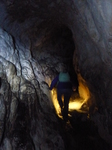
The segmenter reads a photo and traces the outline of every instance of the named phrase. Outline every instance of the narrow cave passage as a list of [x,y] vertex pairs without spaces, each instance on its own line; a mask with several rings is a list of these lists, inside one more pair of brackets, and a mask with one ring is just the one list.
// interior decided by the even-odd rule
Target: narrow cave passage
[[[89,93],[89,89],[88,89],[86,84],[82,84],[80,73],[79,76],[76,72],[75,67],[76,64],[73,64],[73,58],[75,50],[75,45],[73,40],[73,36],[71,31],[67,26],[63,25],[59,26],[53,28],[55,29],[45,34],[48,35],[42,39],[39,45],[36,45],[36,43],[31,44],[33,45],[33,46],[31,50],[33,58],[38,60],[41,68],[42,66],[43,68],[44,76],[45,76],[47,84],[50,85],[51,82],[54,77],[59,73],[60,67],[61,66],[65,65],[70,75],[72,83],[76,85],[77,91],[73,93],[71,98],[70,101],[70,108],[71,112],[75,107],[78,110],[80,109],[83,104],[85,106],[85,110],[86,112],[88,108],[89,107],[85,105],[90,96]],[[52,92],[52,98],[54,99],[53,103],[54,103],[55,107],[58,107],[56,102],[54,102],[57,94],[55,89]],[[82,110],[80,110],[80,111],[84,111]],[[80,85],[79,83],[80,80]]]
[[[95,125],[91,120],[89,117],[89,106],[92,106],[91,100],[90,93],[85,81],[83,79],[80,75],[81,74],[76,74],[75,70],[75,66],[73,66],[73,57],[75,49],[75,45],[72,38],[72,34],[69,28],[65,26],[61,26],[61,28],[55,28],[51,34],[50,35],[48,39],[46,38],[44,42],[40,43],[41,44],[37,46],[32,49],[32,54],[34,58],[39,60],[40,58],[40,65],[42,65],[41,62],[45,64],[45,63],[49,65],[47,72],[49,74],[45,74],[45,81],[49,86],[52,80],[59,72],[58,68],[62,65],[66,65],[73,80],[74,83],[76,81],[78,90],[72,94],[69,105],[69,119],[65,126],[63,121],[62,116],[59,115],[60,111],[59,105],[57,101],[57,94],[56,89],[53,89],[51,93],[52,101],[53,104],[57,115],[60,126],[60,132],[62,136],[65,143],[65,149],[68,150],[73,150],[73,149],[77,150],[81,149],[87,150],[85,149],[98,150],[102,150],[105,146],[105,150],[108,150],[108,144],[99,136],[97,127]],[[47,59],[47,55],[50,55],[50,60]],[[91,104],[89,105],[87,101],[88,101],[88,98]],[[48,49],[47,54],[46,51],[47,47]],[[58,61],[55,63],[56,59]]]
[[[0,150],[48,150],[97,150],[111,150],[108,144],[112,144],[112,120],[111,105],[105,106],[105,100],[111,103],[112,92],[111,76],[112,72],[111,59],[111,29],[110,15],[111,9],[110,0],[105,1],[99,0],[84,1],[74,0],[55,0],[57,1],[49,0],[44,1],[38,0],[26,0],[22,1],[14,0],[0,0],[0,7],[1,11],[0,16],[0,77],[1,81],[0,98]],[[74,83],[76,78],[78,90],[72,94],[69,105],[69,118],[67,124],[64,123],[62,117],[59,117],[58,108],[56,101],[56,88],[50,94],[49,86],[54,77],[59,73],[59,67],[65,64],[73,80]],[[101,106],[101,110],[99,111],[95,101],[99,102],[99,106]],[[75,58],[78,63],[76,66]],[[109,90],[107,92],[107,86]]]
[[[37,150],[39,146],[42,147],[41,140],[39,142],[38,137],[42,139],[43,143],[48,144],[48,147],[53,144],[49,144],[52,139],[51,137],[55,137],[56,131],[55,131],[58,125],[58,130],[63,140],[59,143],[61,148],[61,146],[64,141],[65,150],[71,150],[75,149],[77,150],[82,149],[87,150],[85,149],[102,150],[105,146],[105,150],[108,150],[108,144],[104,141],[102,139],[99,135],[96,127],[92,121],[88,117],[88,107],[86,102],[82,105],[84,100],[89,98],[88,96],[89,94],[88,89],[84,81],[82,82],[83,79],[79,76],[77,80],[78,84],[78,89],[77,93],[74,93],[70,103],[69,120],[65,126],[62,119],[56,114],[55,115],[56,111],[51,111],[49,100],[48,101],[49,95],[48,86],[53,78],[59,73],[59,67],[62,65],[66,65],[69,70],[71,76],[73,80],[76,79],[76,75],[73,64],[73,56],[75,49],[75,45],[72,38],[72,34],[69,28],[65,26],[61,26],[61,28],[56,28],[50,33],[48,37],[47,37],[38,44],[38,42],[32,43],[31,51],[32,57],[32,62],[33,70],[36,76],[36,80],[32,79],[31,67],[28,66],[29,62],[25,60],[21,59],[21,66],[23,65],[22,71],[23,75],[30,81],[25,81],[25,79],[21,78],[20,90],[19,87],[20,80],[16,76],[17,72],[13,63],[9,63],[7,68],[9,69],[10,74],[7,74],[7,85],[9,84],[10,93],[12,99],[7,103],[7,109],[10,108],[9,112],[12,111],[11,118],[8,123],[9,125],[9,129],[10,133],[8,134],[10,143],[10,137],[16,145],[12,146],[18,148],[18,145],[24,147],[24,143],[28,146],[27,144],[32,138],[31,147],[36,147]],[[17,90],[18,87],[19,94],[19,98],[14,97],[17,93],[13,96],[13,90]],[[25,107],[19,109],[19,104]],[[7,137],[8,128],[4,135]],[[23,54],[20,50],[20,56],[23,57]],[[58,123],[54,121],[56,116]],[[21,125],[19,129],[17,128],[19,123]],[[28,140],[22,141],[22,140],[23,137]],[[74,108],[78,104],[78,108],[74,109]],[[16,122],[10,122],[11,119],[15,121]],[[21,134],[29,132],[23,136]],[[54,134],[50,137],[47,135],[52,134]],[[13,119],[13,110],[15,114]],[[24,113],[24,109],[26,109],[26,113]],[[12,76],[14,81],[12,83]],[[10,88],[12,84],[13,89]],[[77,104],[75,102],[77,98]],[[10,127],[13,130],[10,131]],[[57,135],[57,141],[59,140]],[[3,144],[6,145],[5,141]],[[27,68],[29,69],[27,73]],[[14,83],[19,80],[19,82]],[[72,101],[74,103],[74,107],[73,105]],[[50,143],[55,143],[54,141]],[[19,69],[17,68],[18,73]],[[16,85],[16,88],[13,86]],[[34,92],[37,90],[37,93]],[[13,99],[15,100],[13,103]],[[11,104],[9,103],[11,100]],[[11,127],[15,127],[13,129]],[[10,50],[9,55],[10,57]],[[9,116],[9,114],[6,115]]]

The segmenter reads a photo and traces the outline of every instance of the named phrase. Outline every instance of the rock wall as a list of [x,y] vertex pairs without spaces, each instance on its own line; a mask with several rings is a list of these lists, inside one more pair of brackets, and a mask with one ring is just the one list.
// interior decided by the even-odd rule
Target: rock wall
[[[90,91],[95,97],[97,103],[98,111],[90,117],[96,124],[98,127],[100,135],[110,144],[112,141],[111,124],[112,126],[112,115],[111,111],[112,105],[111,97],[112,97],[111,91],[112,87],[111,80],[112,69],[111,34],[111,18],[112,4],[111,0],[101,1],[103,0],[84,0],[67,0],[59,1],[61,0],[53,1],[49,0],[44,2],[38,1],[31,1],[29,0],[19,1],[4,0],[0,2],[0,27],[1,25],[0,34],[0,41],[1,45],[0,50],[0,75],[2,84],[1,87],[1,114],[0,118],[1,122],[1,150],[17,149],[25,147],[27,149],[45,149],[64,149],[63,141],[57,129],[58,128],[57,117],[55,116],[53,107],[49,97],[48,85],[53,77],[57,74],[59,65],[64,63],[65,59],[68,55],[68,51],[73,54],[73,49],[75,49],[74,58],[74,67],[78,73],[80,73],[83,78],[86,82]],[[63,44],[62,38],[59,40],[60,33],[57,37],[56,33],[60,31],[64,28],[68,28],[71,32],[73,36],[74,46],[70,47],[69,37]],[[47,128],[49,120],[52,127],[48,128]],[[69,40],[69,46],[63,47]],[[64,32],[68,30],[64,30],[61,36],[64,37]],[[49,108],[52,113],[49,114]],[[23,140],[22,137],[22,133],[24,133]],[[30,137],[33,139],[31,143]],[[53,131],[48,131],[52,128]],[[58,55],[55,57],[54,53]],[[57,68],[53,68],[57,65]],[[47,127],[44,130],[43,127]],[[49,132],[50,136],[47,136]],[[55,139],[51,138],[55,136]],[[66,55],[64,55],[66,50]],[[61,52],[61,57],[59,56]],[[21,107],[22,113],[20,110]]]
[[[106,93],[104,91],[111,88],[109,83],[110,79],[108,78],[108,74],[111,74],[111,45],[110,47],[111,42],[108,40],[112,38],[111,37],[110,32],[111,24],[109,20],[111,20],[111,16],[107,14],[111,13],[111,3],[109,0],[108,2],[94,1],[89,2],[87,1],[88,2],[77,3],[77,9],[79,13],[78,18],[82,18],[81,19],[76,19],[81,21],[76,25],[75,23],[75,27],[74,31],[76,29],[75,39],[82,42],[81,43],[80,45],[79,41],[77,44],[77,49],[78,63],[80,70],[83,75],[83,77],[92,84],[100,96],[102,96],[102,99],[107,99],[107,96],[103,93]],[[108,98],[107,103],[108,103],[110,99],[108,94]],[[81,26],[83,27],[79,27],[79,24],[83,25]],[[103,88],[104,89],[100,90],[102,86]]]
[[[0,150],[25,149],[29,150],[40,149],[64,149],[64,144],[62,138],[59,133],[59,126],[58,122],[50,97],[50,93],[48,89],[48,85],[44,83],[45,79],[45,66],[42,67],[42,62],[39,66],[39,61],[33,60],[30,53],[30,50],[22,51],[22,48],[18,47],[16,50],[13,43],[12,37],[4,31],[5,30],[0,29],[0,40],[1,44],[0,49],[0,69],[1,67],[0,74],[1,79],[0,100],[0,129],[1,127],[0,136],[0,144],[1,142]],[[47,91],[47,96],[46,94]]]
[[[82,76],[86,81],[90,90],[94,95],[98,106],[98,111],[94,117],[92,118],[99,127],[99,131],[102,137],[110,143],[112,143],[111,136],[108,134],[111,134],[111,118],[112,120],[111,110],[112,106],[111,95],[112,83],[111,85],[112,64],[111,59],[112,61],[111,42],[111,12],[112,2],[110,1],[76,1],[74,0],[74,2],[75,10],[71,13],[71,17],[74,13],[74,20],[73,20],[69,17],[67,18],[69,18],[68,22],[70,22],[70,27],[74,34],[74,40],[76,44],[76,54],[73,56],[77,56],[77,69],[79,72],[79,69]],[[106,123],[105,121],[106,118]]]
[[[111,92],[112,86],[111,85],[112,64],[111,37],[111,14],[112,2],[110,1],[80,1],[74,0],[75,11],[71,10],[71,15],[68,16],[73,16],[74,13],[74,19],[68,17],[69,26],[73,32],[74,36],[74,40],[76,44],[76,54],[73,56],[77,57],[77,63],[75,57],[74,60],[77,64],[77,69],[79,72],[79,69],[82,76],[86,81],[90,90],[94,95],[98,106],[98,114],[94,117],[98,118],[96,119],[93,117],[96,123],[99,127],[100,132],[103,137],[110,143],[112,142],[111,137],[112,136],[107,135],[108,131],[111,135],[111,121],[112,117],[111,113],[112,103],[111,96],[112,98]],[[106,123],[104,122],[105,118],[107,119]],[[102,121],[101,122],[100,124],[98,120]],[[101,128],[102,125],[102,130]]]

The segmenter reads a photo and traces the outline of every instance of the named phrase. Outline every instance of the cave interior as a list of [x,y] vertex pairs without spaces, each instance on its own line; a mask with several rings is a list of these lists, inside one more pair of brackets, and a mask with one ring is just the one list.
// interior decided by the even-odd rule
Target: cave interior
[[[111,109],[112,105],[111,98],[111,83],[110,79],[112,70],[111,69],[111,52],[103,47],[106,42],[103,34],[102,27],[98,28],[99,22],[102,21],[102,11],[96,12],[104,6],[103,2],[97,5],[97,0],[89,2],[87,1],[70,0],[69,3],[67,0],[59,1],[49,0],[45,1],[37,0],[0,0],[0,7],[1,11],[0,18],[0,81],[1,85],[0,94],[0,150],[58,150],[90,150],[111,150],[112,146],[112,116]],[[51,92],[49,89],[51,82],[59,72],[59,67],[65,65],[71,75],[72,82],[76,84],[77,90],[72,93],[69,104],[68,122],[65,124],[62,117],[59,113],[60,109],[57,100],[57,93],[55,87]],[[97,11],[96,11],[91,7],[96,5]],[[98,18],[95,16],[98,12],[99,21],[98,23]],[[107,93],[104,91],[108,88]]]

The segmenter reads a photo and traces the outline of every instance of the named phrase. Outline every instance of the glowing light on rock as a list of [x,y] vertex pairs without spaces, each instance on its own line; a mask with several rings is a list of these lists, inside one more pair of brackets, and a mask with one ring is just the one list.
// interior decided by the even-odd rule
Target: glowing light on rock
[[57,98],[57,94],[56,89],[53,89],[51,92],[52,101],[56,111],[56,114],[61,118],[62,118],[61,113],[60,115],[61,111]]
[[69,110],[76,110],[80,109],[83,103],[84,102],[82,102],[77,99],[78,100],[73,101],[69,103]]
[[[84,113],[86,112],[86,114],[89,109],[88,105],[87,107],[87,102],[90,97],[90,93],[85,81],[83,79],[80,75],[78,75],[79,87],[78,86],[79,96],[76,98],[75,98],[71,96],[69,104],[69,112],[76,110],[76,111]],[[59,105],[58,103],[57,96],[57,92],[55,88],[51,91],[51,93],[52,101],[55,108],[56,112],[59,117],[63,117],[60,115],[61,110]]]

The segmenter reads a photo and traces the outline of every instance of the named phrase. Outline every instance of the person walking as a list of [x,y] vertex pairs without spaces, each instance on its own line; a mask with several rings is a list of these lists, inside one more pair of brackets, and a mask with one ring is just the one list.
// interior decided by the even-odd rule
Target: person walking
[[[60,73],[53,79],[49,88],[51,91],[56,85],[57,91],[57,99],[59,103],[61,109],[62,117],[63,115],[63,120],[66,122],[68,120],[68,116],[69,102],[72,92],[73,86],[71,81],[70,76],[66,68],[65,67],[61,67]],[[62,96],[64,96],[64,103],[62,100]],[[74,89],[75,91],[75,88]]]

